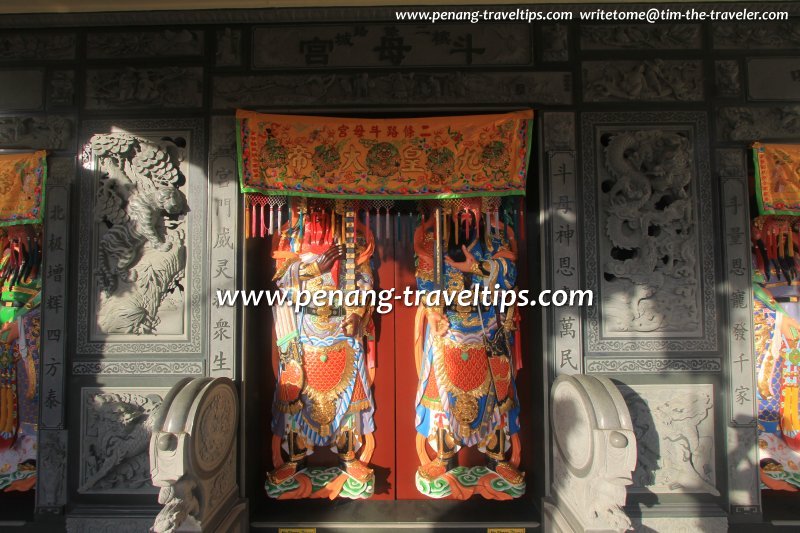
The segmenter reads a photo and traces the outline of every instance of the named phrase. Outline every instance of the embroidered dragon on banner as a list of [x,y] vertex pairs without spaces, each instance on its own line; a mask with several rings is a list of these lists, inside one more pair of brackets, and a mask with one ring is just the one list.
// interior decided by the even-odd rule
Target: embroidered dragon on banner
[[181,189],[186,180],[179,167],[183,156],[183,139],[164,139],[157,143],[128,133],[113,133],[92,136],[90,143],[93,152],[98,159],[101,175],[94,202],[95,218],[101,230],[97,243],[97,258],[95,276],[99,292],[98,325],[103,333],[126,334],[155,333],[161,320],[158,316],[165,303],[182,317],[183,297],[180,283],[184,275],[186,263],[185,232],[185,216],[189,211],[186,198]]

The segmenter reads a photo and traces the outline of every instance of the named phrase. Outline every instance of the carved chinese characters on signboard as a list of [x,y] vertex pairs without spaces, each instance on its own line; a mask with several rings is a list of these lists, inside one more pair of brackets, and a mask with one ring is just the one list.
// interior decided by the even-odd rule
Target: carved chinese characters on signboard
[[186,264],[185,229],[184,215],[188,212],[187,199],[181,190],[186,180],[180,169],[182,139],[165,140],[158,143],[128,134],[118,133],[92,136],[91,145],[102,172],[95,199],[95,216],[99,229],[95,270],[97,298],[97,324],[95,333],[103,335],[164,333],[181,334],[184,329],[184,297],[181,284]]

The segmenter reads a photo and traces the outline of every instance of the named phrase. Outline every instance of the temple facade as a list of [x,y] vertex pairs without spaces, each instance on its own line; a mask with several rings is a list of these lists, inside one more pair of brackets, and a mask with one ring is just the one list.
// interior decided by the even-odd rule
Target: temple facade
[[[18,409],[34,414],[30,425],[17,424],[2,457],[10,477],[0,493],[1,524],[95,532],[279,530],[283,528],[446,527],[473,530],[761,531],[774,521],[796,521],[800,468],[781,459],[759,416],[772,395],[761,385],[760,302],[754,299],[751,224],[760,211],[752,143],[800,143],[800,3],[659,4],[663,9],[782,11],[787,21],[586,22],[575,4],[523,6],[574,14],[572,20],[549,22],[456,20],[431,23],[399,21],[394,7],[346,7],[0,15],[0,157],[47,151],[41,205],[40,330],[30,376],[17,354]],[[454,381],[453,415],[445,389],[433,383],[437,341],[426,336],[415,361],[416,308],[366,316],[343,327],[321,344],[297,324],[299,348],[284,348],[287,332],[270,306],[220,305],[217,292],[296,287],[326,275],[324,252],[341,244],[342,272],[351,260],[353,287],[427,287],[419,239],[438,242],[431,215],[459,248],[474,239],[485,248],[441,267],[522,290],[592,290],[592,305],[530,306],[509,318],[506,368],[487,353],[491,383],[479,394]],[[392,133],[420,140],[409,148],[430,152],[420,118],[436,117],[430,132],[484,116],[524,114],[517,172],[524,177],[508,200],[463,202],[457,208],[403,201],[421,189],[395,186],[416,162],[440,179],[453,168],[514,166],[486,144],[472,153],[454,135],[435,146],[437,159],[392,150]],[[246,183],[247,147],[258,137],[261,166],[317,170],[325,202]],[[331,152],[286,143],[277,130],[242,128],[246,115],[328,117]],[[300,352],[337,361],[360,377],[328,388],[306,413],[293,406],[292,387],[323,387],[308,366],[300,383],[289,381],[293,351],[297,365],[311,365]],[[388,189],[354,208],[336,204],[342,176],[319,168],[356,168],[366,156],[364,172],[383,177]],[[486,307],[457,315],[478,325],[488,342]],[[328,309],[290,320],[347,319],[350,312]],[[492,489],[462,491],[488,468]],[[463,196],[474,199],[501,175],[486,173],[486,183]],[[457,362],[473,356],[463,343],[454,356]],[[797,401],[797,396],[775,392],[775,403]],[[429,329],[441,317],[448,311],[426,313]],[[332,492],[326,475],[345,476]],[[296,478],[306,459],[314,475]],[[308,252],[317,262],[290,266]],[[436,484],[457,469],[445,492]],[[461,213],[475,212],[471,231]],[[340,148],[352,140],[362,155]],[[490,8],[455,5],[456,12]]]

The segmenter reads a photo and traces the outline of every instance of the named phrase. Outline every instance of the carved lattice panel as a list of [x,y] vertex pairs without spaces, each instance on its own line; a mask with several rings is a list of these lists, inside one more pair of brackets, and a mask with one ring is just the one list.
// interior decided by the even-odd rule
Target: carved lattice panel
[[670,113],[612,114],[585,114],[583,126],[586,288],[594,291],[596,305],[587,308],[587,347],[589,352],[692,352],[717,350],[716,310],[712,205],[705,115],[698,113]]

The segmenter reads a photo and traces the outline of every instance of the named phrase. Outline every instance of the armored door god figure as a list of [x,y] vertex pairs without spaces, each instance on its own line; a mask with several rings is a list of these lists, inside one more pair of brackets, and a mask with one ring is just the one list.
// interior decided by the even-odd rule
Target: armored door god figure
[[26,491],[32,489],[36,482],[37,432],[38,407],[37,378],[39,368],[41,279],[40,274],[41,252],[41,234],[38,226],[29,225],[9,226],[4,232],[0,232],[0,490],[13,490]]
[[[326,497],[369,498],[374,492],[374,472],[368,465],[374,449],[374,406],[371,388],[374,372],[373,353],[365,348],[365,339],[372,331],[370,302],[362,296],[372,289],[373,279],[370,262],[374,244],[370,231],[357,221],[357,212],[351,202],[300,199],[293,202],[292,219],[284,227],[273,256],[276,260],[275,281],[279,290],[288,297],[293,305],[273,305],[273,313],[280,357],[272,420],[274,470],[267,474],[266,490],[269,496],[277,499]],[[329,447],[338,454],[339,465],[327,467],[307,467],[306,458],[318,447]],[[326,298],[294,305],[302,299],[300,291],[325,294]]]
[[[465,499],[476,493],[488,499],[513,499],[525,493],[525,476],[520,470],[519,407],[514,376],[520,364],[515,356],[516,316],[514,307],[502,311],[492,303],[494,291],[513,290],[516,283],[516,244],[512,228],[480,213],[486,209],[486,200],[470,199],[444,204],[444,217],[436,221],[442,208],[431,209],[416,231],[414,241],[418,289],[426,293],[437,290],[458,294],[465,289],[488,294],[467,305],[460,305],[457,298],[449,305],[423,297],[424,304],[418,308],[416,323],[415,354],[419,379],[416,401],[417,452],[421,462],[416,475],[416,486],[421,493],[433,498]],[[486,466],[458,467],[457,453],[460,448],[475,446],[487,457]],[[435,458],[431,459],[428,446],[436,452]]]

